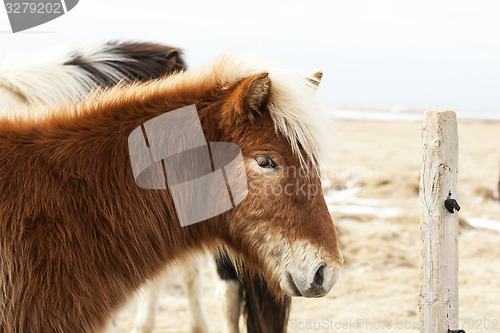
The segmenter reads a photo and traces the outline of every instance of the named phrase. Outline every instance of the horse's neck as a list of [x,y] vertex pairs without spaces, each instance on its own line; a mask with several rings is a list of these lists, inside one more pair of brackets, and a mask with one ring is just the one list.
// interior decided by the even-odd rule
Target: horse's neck
[[[27,174],[24,192],[29,190],[30,184],[44,182],[51,183],[51,187],[33,196],[34,203],[46,201],[48,206],[61,207],[61,217],[74,216],[76,223],[94,224],[99,233],[104,230],[122,229],[114,233],[110,232],[105,238],[117,248],[130,246],[130,252],[143,250],[145,256],[151,256],[158,249],[157,265],[167,258],[175,260],[178,253],[186,254],[186,247],[202,243],[197,226],[188,233],[177,221],[175,210],[171,197],[165,192],[140,189],[134,182],[128,149],[128,137],[132,130],[148,119],[165,112],[163,107],[157,106],[151,115],[143,113],[136,115],[130,111],[140,109],[142,104],[138,101],[136,106],[131,102],[126,110],[82,110],[73,118],[65,117],[71,111],[65,110],[60,120],[56,114],[53,119],[41,119],[34,127],[30,126],[0,130],[0,138],[5,135],[9,144],[3,152],[0,148],[0,161],[9,160],[13,165],[8,172],[25,165]],[[56,192],[62,189],[66,192],[75,191],[83,191],[73,194],[81,198],[80,208],[67,214],[63,207],[74,205],[73,200]],[[150,265],[155,259],[149,258],[150,263],[144,263],[143,258],[136,258],[138,265]],[[154,248],[159,244],[176,244],[165,248]],[[90,103],[79,107],[93,109],[96,104]],[[48,212],[50,216],[57,216],[58,212]],[[100,228],[99,223],[107,224],[105,228]],[[16,162],[8,156],[16,155]],[[117,105],[109,105],[109,109],[114,109]],[[6,187],[15,192],[7,182]],[[133,245],[131,238],[138,242]],[[29,174],[31,170],[36,170],[34,174]],[[128,234],[128,240],[122,237]]]
[[10,109],[18,107],[26,103],[25,97],[18,93],[0,84],[0,115],[8,114]]

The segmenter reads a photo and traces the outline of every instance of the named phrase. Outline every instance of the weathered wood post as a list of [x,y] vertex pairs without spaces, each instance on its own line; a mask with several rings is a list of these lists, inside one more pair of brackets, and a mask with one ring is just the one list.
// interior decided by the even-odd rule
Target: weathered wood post
[[457,185],[458,163],[458,138],[456,114],[451,111],[428,111],[425,115],[425,122],[423,128],[423,161],[420,188],[420,198],[422,209],[421,234],[421,290],[419,300],[422,327],[420,332],[427,333],[446,333],[450,330],[457,330],[459,325],[458,318],[458,213],[450,213],[445,206],[445,200],[453,198],[458,200]]

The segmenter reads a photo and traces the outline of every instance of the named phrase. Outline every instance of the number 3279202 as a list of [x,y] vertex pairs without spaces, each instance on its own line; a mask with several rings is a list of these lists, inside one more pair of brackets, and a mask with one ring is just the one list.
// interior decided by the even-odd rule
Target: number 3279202
[[8,14],[21,14],[25,13],[38,14],[62,14],[63,12],[62,6],[60,2],[56,2],[52,3],[49,2],[45,3],[16,2],[14,3],[6,2],[5,5]]

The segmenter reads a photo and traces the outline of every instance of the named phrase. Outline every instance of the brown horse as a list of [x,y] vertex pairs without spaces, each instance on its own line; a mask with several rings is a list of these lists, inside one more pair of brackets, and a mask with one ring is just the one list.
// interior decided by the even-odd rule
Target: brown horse
[[[329,129],[321,112],[312,83],[298,73],[260,65],[254,61],[230,54],[199,70],[186,71],[161,80],[113,88],[92,97],[77,105],[67,106],[32,119],[0,119],[0,216],[2,223],[0,230],[0,332],[85,332],[102,330],[108,319],[140,285],[160,272],[169,264],[205,249],[214,249],[221,240],[235,261],[260,272],[271,290],[278,296],[285,294],[313,297],[326,295],[337,280],[342,261],[333,224],[321,191],[318,166]],[[144,190],[135,184],[127,146],[128,134],[153,117],[195,103],[207,141],[233,142],[242,149],[250,192],[243,202],[231,210],[201,223],[181,228],[169,190]]]

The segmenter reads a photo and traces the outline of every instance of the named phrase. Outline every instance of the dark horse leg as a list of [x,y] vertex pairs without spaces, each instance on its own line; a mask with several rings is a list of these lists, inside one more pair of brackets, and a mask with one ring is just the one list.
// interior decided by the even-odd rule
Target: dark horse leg
[[281,333],[287,331],[287,326],[291,304],[291,298],[286,295],[283,301],[276,300],[272,294],[268,289],[265,281],[256,276],[251,277],[239,278],[235,268],[226,254],[220,254],[216,259],[217,271],[221,279],[225,281],[226,285],[226,297],[224,305],[226,314],[227,326],[228,333],[233,333],[238,332],[238,326],[241,303],[243,298],[243,311],[246,319],[247,333]]

